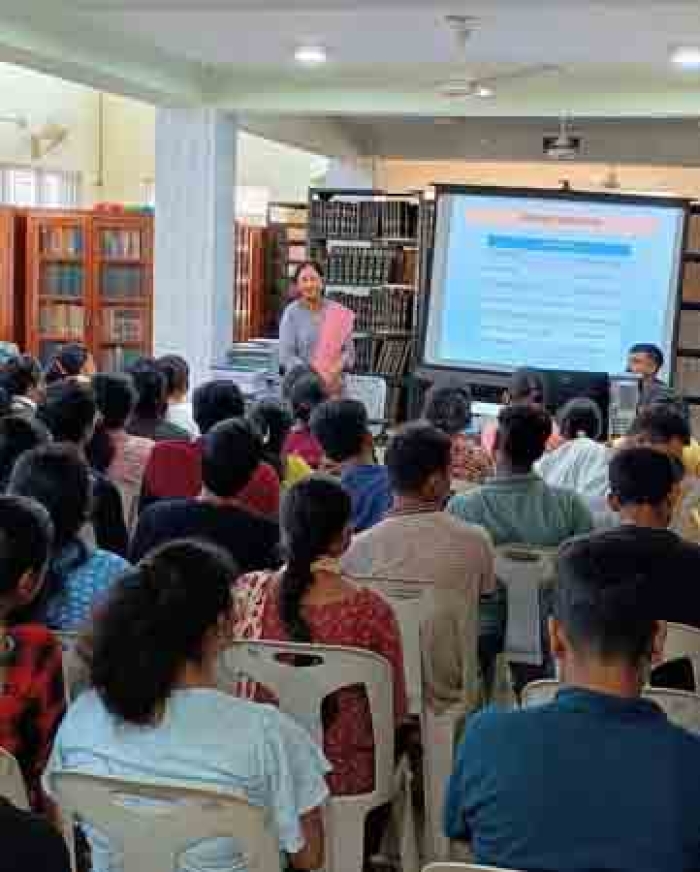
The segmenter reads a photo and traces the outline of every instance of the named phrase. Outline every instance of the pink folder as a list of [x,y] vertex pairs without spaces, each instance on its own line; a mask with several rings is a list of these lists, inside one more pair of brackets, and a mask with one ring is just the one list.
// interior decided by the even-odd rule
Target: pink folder
[[312,362],[312,366],[325,381],[337,369],[340,361],[343,347],[353,332],[355,315],[351,310],[335,302],[326,303]]

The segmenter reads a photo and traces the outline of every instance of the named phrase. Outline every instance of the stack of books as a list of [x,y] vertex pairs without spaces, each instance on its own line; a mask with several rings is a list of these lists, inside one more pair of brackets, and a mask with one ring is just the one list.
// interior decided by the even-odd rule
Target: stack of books
[[117,343],[143,343],[145,334],[144,313],[139,309],[133,309],[110,307],[104,309],[101,316],[103,341]]
[[39,308],[39,333],[46,335],[55,335],[64,337],[68,339],[82,339],[84,335],[85,325],[84,307],[80,305],[60,304],[42,304]]
[[42,225],[39,230],[40,238],[40,250],[43,255],[56,256],[67,256],[71,257],[80,256],[84,250],[83,230],[79,227],[55,226]]
[[383,247],[334,247],[329,254],[327,265],[327,281],[328,285],[369,286],[386,284],[391,280],[392,267],[394,259],[394,249]]
[[83,264],[61,263],[49,263],[42,264],[40,295],[80,299],[83,294]]
[[100,236],[100,244],[102,256],[108,258],[141,259],[141,232],[138,230],[116,229],[117,230],[102,230]]
[[359,201],[313,200],[311,204],[310,219],[310,231],[313,236],[324,238],[369,240],[379,238],[406,240],[413,240],[417,237],[419,210],[418,204],[398,199],[375,200]]
[[139,266],[110,265],[102,268],[101,297],[109,299],[131,299],[143,297],[143,268]]

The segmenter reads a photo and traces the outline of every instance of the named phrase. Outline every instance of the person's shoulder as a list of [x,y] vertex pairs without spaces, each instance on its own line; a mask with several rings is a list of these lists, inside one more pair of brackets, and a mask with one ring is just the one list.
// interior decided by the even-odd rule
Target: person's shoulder
[[449,501],[447,507],[447,512],[458,517],[470,514],[474,507],[478,506],[480,502],[483,492],[488,488],[488,484],[483,484],[463,493],[455,494]]
[[450,512],[435,513],[433,522],[435,526],[443,528],[456,538],[463,542],[482,546],[491,547],[492,541],[488,532],[481,526],[464,521]]
[[139,517],[139,525],[143,521],[147,521],[152,522],[176,515],[187,514],[197,514],[202,504],[196,500],[189,498],[174,498],[170,499],[158,500],[145,508]]
[[38,649],[44,648],[48,649],[59,648],[60,644],[53,632],[46,626],[39,624],[24,624],[13,626],[10,631],[12,637],[18,646],[35,648]]
[[96,548],[88,559],[88,563],[94,568],[104,571],[120,572],[131,568],[131,564],[124,558],[112,552],[100,548]]
[[359,611],[365,613],[368,619],[377,621],[384,626],[388,620],[395,621],[395,613],[392,606],[386,598],[376,591],[368,587],[358,586],[352,601],[355,608]]
[[519,737],[523,737],[533,730],[537,732],[541,729],[542,722],[550,717],[555,710],[551,703],[545,705],[524,709],[508,710],[495,706],[489,706],[470,717],[466,725],[463,736],[465,743],[499,744],[503,742],[511,743]]

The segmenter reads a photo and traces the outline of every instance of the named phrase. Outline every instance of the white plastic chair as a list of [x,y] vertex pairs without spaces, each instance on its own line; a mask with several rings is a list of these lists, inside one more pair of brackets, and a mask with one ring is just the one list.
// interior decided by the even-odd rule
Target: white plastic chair
[[[361,872],[363,863],[365,819],[370,811],[391,801],[394,761],[394,721],[391,667],[384,658],[368,650],[325,645],[273,642],[237,642],[221,654],[218,665],[218,679],[222,689],[231,692],[241,678],[247,677],[264,686],[277,697],[280,709],[305,726],[321,747],[323,742],[321,710],[324,699],[345,687],[364,685],[371,714],[375,748],[374,790],[366,794],[333,797],[329,804],[327,818],[327,871],[332,872]],[[285,655],[304,656],[311,665],[298,666],[285,659]]]
[[425,855],[435,860],[446,860],[450,854],[450,841],[444,833],[443,817],[448,781],[454,767],[454,754],[457,729],[464,719],[465,713],[463,708],[452,708],[438,715],[427,705],[421,719],[423,743],[423,786],[425,802]]
[[370,425],[370,430],[374,438],[378,438],[382,433],[387,423],[387,412],[386,408],[388,391],[386,380],[382,376],[370,375],[348,374],[345,378],[345,390],[348,397],[362,402],[366,409]]
[[[90,825],[105,835],[115,850],[121,852],[123,872],[175,872],[179,867],[178,860],[183,852],[203,841],[216,838],[233,838],[240,844],[246,856],[245,862],[248,872],[280,872],[279,848],[276,838],[267,827],[265,809],[251,805],[244,799],[216,789],[193,788],[189,785],[173,784],[153,784],[69,771],[51,775],[51,791],[65,814]],[[134,797],[142,798],[144,803],[129,801]]]
[[664,648],[664,656],[663,663],[682,658],[686,658],[690,660],[693,670],[694,683],[696,691],[700,691],[700,629],[679,623],[669,622],[667,626],[667,633]]
[[432,591],[432,585],[425,582],[391,579],[375,577],[353,577],[353,581],[378,593],[390,603],[396,616],[401,635],[409,713],[419,715],[423,709],[423,676],[420,627],[426,607],[425,595]]
[[18,763],[14,756],[0,747],[0,795],[17,807],[24,810],[29,810],[28,796],[23,776]]
[[[656,703],[666,714],[671,722],[693,733],[700,734],[700,694],[679,690],[660,688],[646,687],[643,692],[643,697]],[[524,688],[521,699],[521,704],[523,708],[535,707],[549,703],[553,700],[562,684],[555,680],[544,680],[531,683]]]
[[439,862],[433,863],[423,868],[423,872],[516,872],[516,870],[507,870],[502,868],[464,863]]

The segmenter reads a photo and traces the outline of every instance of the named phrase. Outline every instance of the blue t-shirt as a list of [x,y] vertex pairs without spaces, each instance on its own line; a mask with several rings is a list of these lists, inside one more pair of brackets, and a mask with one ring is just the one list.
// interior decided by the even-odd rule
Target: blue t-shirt
[[[73,703],[60,727],[44,777],[46,790],[51,795],[51,774],[69,768],[92,774],[157,781],[174,780],[196,787],[212,786],[244,793],[252,804],[268,808],[282,850],[295,854],[305,845],[299,817],[321,805],[329,795],[324,776],[331,767],[305,730],[274,707],[241,700],[213,689],[193,688],[176,690],[167,703],[165,714],[157,726],[147,727],[125,724],[110,714],[94,691],[85,692]],[[190,872],[226,872],[245,869],[233,839],[210,840],[185,853],[182,868]],[[92,851],[93,872],[123,872],[104,837],[87,828]]]
[[386,467],[374,464],[350,464],[342,469],[341,476],[341,483],[351,497],[352,505],[352,515],[351,522],[354,532],[361,532],[377,524],[382,520],[392,504],[392,497],[389,477]]
[[689,872],[700,869],[700,739],[670,723],[664,713],[651,701],[614,697],[566,687],[550,705],[514,712],[486,711],[474,717],[467,726],[448,789],[445,811],[446,833],[450,838],[471,841],[477,863],[540,872]]
[[93,550],[77,542],[69,544],[52,562],[48,572],[57,574],[60,578],[58,592],[48,600],[41,615],[41,620],[52,629],[61,632],[75,631],[90,618],[95,605],[104,598],[118,577],[130,568],[130,564],[120,556],[98,548]]

